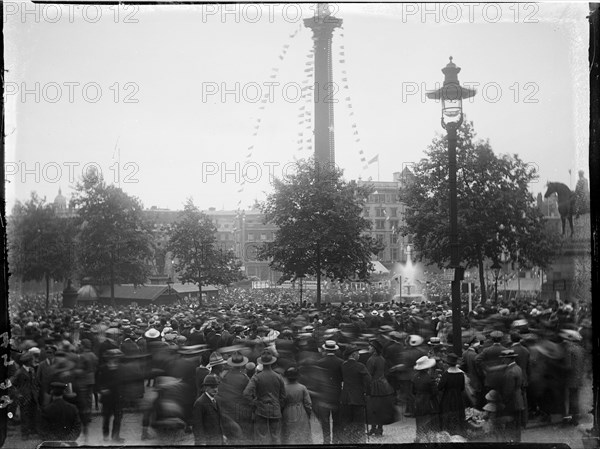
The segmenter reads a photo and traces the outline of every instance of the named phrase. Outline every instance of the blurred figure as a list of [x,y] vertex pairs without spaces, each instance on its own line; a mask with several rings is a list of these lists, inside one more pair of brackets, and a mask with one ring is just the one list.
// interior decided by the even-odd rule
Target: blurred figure
[[306,387],[298,382],[299,373],[297,367],[288,367],[285,372],[284,375],[287,380],[285,387],[285,397],[284,406],[282,414],[282,444],[312,444],[312,437],[310,423],[310,417],[312,410],[312,404],[310,396]]
[[339,405],[342,382],[342,374],[341,367],[344,361],[335,355],[340,348],[334,340],[327,340],[322,346],[325,355],[319,360],[315,364],[318,369],[318,378],[320,382],[317,387],[318,395],[315,396],[314,410],[323,430],[324,444],[338,444],[340,441],[340,424]]
[[[122,381],[122,372],[120,364],[120,360],[123,356],[123,352],[118,349],[110,349],[104,353],[105,364],[100,366],[98,374],[98,388],[101,396],[102,410],[102,429],[104,441],[108,441],[110,434],[113,442],[122,444],[125,440],[120,437],[120,431],[123,414]],[[110,431],[110,421],[113,416],[113,423],[112,434]]]
[[40,392],[40,386],[36,377],[36,374],[32,365],[34,357],[31,353],[27,352],[20,357],[19,364],[20,366],[10,380],[16,391],[16,402],[20,408],[21,416],[21,436],[23,440],[27,440],[37,433],[36,423],[38,415],[38,400]]
[[500,356],[504,361],[507,366],[501,383],[501,392],[504,408],[502,413],[505,423],[505,441],[510,442],[521,442],[522,419],[521,415],[524,411],[523,386],[523,378],[521,369],[516,363],[517,354],[511,349],[503,351]]
[[435,381],[433,377],[433,368],[435,367],[436,361],[425,356],[423,356],[416,361],[414,368],[415,374],[412,381],[414,398],[415,398],[414,411],[416,422],[416,443],[428,442],[431,435],[439,430],[439,407],[437,397],[437,389]]
[[57,350],[57,347],[53,345],[47,345],[44,350],[45,359],[40,362],[37,368],[36,377],[38,383],[40,387],[38,400],[41,408],[50,402],[50,385],[53,374],[53,368],[55,361],[55,354]]
[[463,395],[465,388],[465,373],[457,367],[458,359],[457,354],[451,353],[447,355],[446,360],[448,367],[442,374],[438,387],[441,394],[440,403],[440,425],[442,431],[446,431],[452,435],[464,435],[465,431],[464,427],[465,419],[465,405],[463,399]]
[[92,345],[90,340],[84,338],[80,342],[81,353],[79,355],[77,370],[78,374],[74,387],[77,395],[83,432],[87,441],[89,423],[91,422],[92,402],[93,393],[95,386],[95,378],[98,365],[98,357],[92,351]]
[[351,345],[345,349],[344,355],[347,360],[341,366],[343,384],[340,399],[340,417],[342,424],[342,444],[355,444],[366,443],[366,398],[370,393],[371,377],[365,365],[358,362],[359,352],[359,348]]
[[66,401],[63,396],[68,385],[60,382],[51,382],[51,399],[48,405],[42,408],[41,413],[40,435],[44,441],[68,441],[73,443],[69,445],[77,446],[75,442],[81,433],[81,422],[79,417],[79,413],[76,406]]
[[565,355],[566,379],[565,386],[565,401],[563,418],[564,424],[578,425],[580,416],[579,403],[579,389],[583,386],[584,366],[584,351],[580,344],[582,338],[578,331],[567,329],[562,329],[559,335],[564,339]]
[[390,385],[385,377],[385,360],[382,355],[383,347],[379,340],[371,340],[369,349],[371,356],[367,361],[366,366],[372,380],[370,390],[370,396],[367,397],[367,423],[372,426],[369,435],[378,436],[383,436],[383,425],[387,425],[394,422],[395,409],[394,407],[395,391]]

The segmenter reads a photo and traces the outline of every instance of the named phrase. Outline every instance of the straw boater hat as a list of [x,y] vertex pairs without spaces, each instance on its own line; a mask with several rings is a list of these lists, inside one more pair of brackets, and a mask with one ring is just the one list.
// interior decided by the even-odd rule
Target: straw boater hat
[[441,345],[441,339],[438,337],[431,337],[429,343],[428,341],[428,345],[434,346],[438,346]]
[[428,357],[427,356],[423,356],[417,360],[414,369],[418,371],[427,369],[431,368],[436,365],[436,360]]
[[322,347],[325,351],[329,351],[333,352],[338,350],[340,348],[339,347],[335,341],[331,340],[327,340],[322,346]]
[[234,367],[238,367],[245,366],[248,362],[248,358],[244,356],[241,352],[237,351],[232,354],[232,355],[226,362],[229,366]]

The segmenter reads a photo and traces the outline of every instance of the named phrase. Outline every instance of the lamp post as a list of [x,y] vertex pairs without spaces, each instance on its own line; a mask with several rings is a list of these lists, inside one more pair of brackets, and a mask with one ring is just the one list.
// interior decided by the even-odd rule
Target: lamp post
[[171,292],[171,287],[173,284],[172,278],[170,277],[169,277],[166,282],[168,287],[168,294],[169,300],[172,293]]
[[500,271],[502,267],[498,262],[497,260],[494,260],[494,262],[490,268],[493,270],[495,283],[494,300],[494,304],[497,305],[498,299],[498,280]]
[[474,96],[476,91],[472,89],[461,87],[457,76],[461,69],[455,65],[450,56],[450,61],[442,71],[445,76],[443,86],[439,89],[427,93],[428,98],[442,101],[442,109],[441,126],[447,131],[448,139],[449,197],[450,239],[450,268],[454,269],[454,278],[451,289],[452,293],[452,313],[453,343],[454,351],[459,356],[462,352],[461,311],[461,298],[460,285],[463,278],[464,269],[460,267],[460,250],[458,242],[457,197],[457,187],[456,178],[457,166],[456,157],[457,131],[463,121],[462,100]]

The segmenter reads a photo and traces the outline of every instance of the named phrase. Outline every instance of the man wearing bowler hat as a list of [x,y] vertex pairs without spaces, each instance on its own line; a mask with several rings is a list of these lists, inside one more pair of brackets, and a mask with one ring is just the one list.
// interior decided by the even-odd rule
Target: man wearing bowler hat
[[195,402],[193,408],[193,430],[196,445],[205,445],[214,446],[223,444],[223,431],[221,425],[221,419],[219,406],[215,398],[218,391],[219,379],[216,375],[207,375],[203,382],[204,392]]
[[315,413],[322,427],[325,444],[336,444],[340,442],[340,426],[339,405],[342,381],[342,374],[341,367],[344,361],[335,354],[340,348],[334,340],[327,340],[322,346],[324,356],[316,362],[318,376],[318,396],[315,397],[314,407]]
[[342,365],[342,376],[343,384],[340,399],[340,417],[342,424],[342,443],[349,444],[355,444],[366,443],[366,396],[370,394],[371,377],[365,365],[358,361],[359,353],[359,348],[353,345],[349,345],[344,352],[344,356],[347,360]]
[[261,372],[254,375],[250,380],[243,393],[246,398],[254,404],[254,430],[255,444],[281,444],[281,425],[282,411],[286,397],[284,380],[281,376],[272,370],[272,366],[277,360],[270,351],[265,350],[256,362],[264,367]]

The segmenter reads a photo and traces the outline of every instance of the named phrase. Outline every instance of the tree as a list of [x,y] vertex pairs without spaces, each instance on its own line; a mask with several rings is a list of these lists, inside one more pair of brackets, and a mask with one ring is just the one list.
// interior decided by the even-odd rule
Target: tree
[[74,266],[73,253],[73,242],[75,230],[71,219],[59,217],[52,204],[46,204],[44,199],[39,198],[36,193],[32,191],[30,200],[24,203],[17,202],[13,208],[9,221],[9,255],[11,272],[25,282],[33,280],[38,281],[44,279],[46,284],[46,309],[49,303],[50,280],[62,281],[69,276]]
[[[538,266],[544,268],[550,263],[555,240],[545,228],[542,214],[536,206],[533,196],[528,189],[528,185],[536,180],[535,168],[521,160],[517,154],[496,156],[487,140],[476,139],[472,122],[465,121],[458,131],[457,152],[458,237],[461,250],[461,259],[467,268],[478,267],[483,302],[486,300],[484,260],[497,261],[501,253],[509,253],[511,260],[525,267]],[[413,166],[414,177],[401,188],[400,199],[407,206],[404,225],[400,231],[405,235],[412,235],[421,260],[436,264],[441,268],[446,266],[450,259],[448,206],[449,200],[447,137],[435,137],[426,152],[427,157]]]
[[211,284],[222,285],[227,285],[242,279],[241,262],[234,255],[232,251],[217,247],[216,228],[210,217],[203,213],[194,205],[192,200],[188,199],[183,211],[179,215],[178,219],[171,228],[167,248],[177,260],[178,277],[184,283],[192,283],[199,286],[199,306],[202,306],[202,286]]
[[121,189],[113,185],[107,185],[95,171],[86,175],[78,185],[71,203],[77,208],[79,229],[78,236],[78,263],[82,276],[90,276],[97,285],[110,285],[111,299],[114,300],[114,284],[130,283],[141,285],[145,283],[150,273],[150,263],[153,252],[153,246],[150,228],[143,215],[143,206],[139,199],[130,196]]
[[281,282],[305,275],[315,276],[317,280],[317,307],[321,302],[321,277],[342,281],[355,278],[368,279],[372,269],[371,257],[383,249],[383,244],[367,234],[372,223],[361,215],[368,196],[372,189],[358,185],[355,181],[345,182],[342,177],[343,173],[337,168],[320,166],[312,160],[298,162],[296,173],[274,181],[274,190],[261,206],[266,221],[275,224],[278,229],[273,242],[269,242],[259,249],[259,258],[263,260],[271,259],[270,266],[282,273]]

